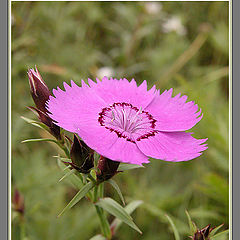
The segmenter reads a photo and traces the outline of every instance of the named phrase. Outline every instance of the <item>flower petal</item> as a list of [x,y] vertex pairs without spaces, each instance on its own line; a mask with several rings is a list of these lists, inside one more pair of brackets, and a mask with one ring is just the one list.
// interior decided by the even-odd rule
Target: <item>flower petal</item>
[[90,79],[88,79],[89,84],[104,101],[110,105],[114,103],[115,102],[124,102],[129,103],[135,106],[136,107],[144,109],[153,99],[156,95],[155,85],[148,92],[147,87],[147,83],[145,79],[142,84],[139,86],[137,86],[136,82],[133,78],[131,82],[124,78],[119,80],[111,78],[104,77],[101,82],[98,78],[97,80],[97,84]]
[[188,96],[181,96],[181,98],[179,94],[172,98],[172,89],[164,91],[161,95],[156,96],[151,103],[147,106],[145,110],[152,114],[156,120],[156,129],[160,131],[172,132],[173,131],[183,131],[187,130],[191,128],[202,119],[201,110],[201,108],[198,112],[198,105],[193,102],[186,102]]
[[81,127],[81,125],[92,121],[96,122],[98,118],[98,113],[101,112],[101,109],[106,106],[106,103],[93,91],[87,86],[82,87],[78,87],[75,83],[72,82],[72,88],[64,82],[65,92],[59,88],[53,90],[54,97],[50,96],[49,100],[46,105],[48,110],[50,113],[48,114],[53,120],[57,122],[56,124],[61,127],[71,132],[76,132],[77,128]]
[[111,131],[98,123],[97,120],[90,120],[87,122],[81,122],[81,125],[77,128],[76,132],[89,147],[95,150],[99,154],[112,160],[121,162],[141,165],[144,163],[148,163],[148,157],[141,152],[135,143],[128,141],[124,138],[118,137],[116,133]]
[[78,87],[73,81],[71,87],[64,82],[65,92],[59,88],[53,91],[55,98],[51,96],[47,104],[47,108],[49,112],[49,116],[55,121],[57,125],[71,132],[77,133],[88,146],[93,149],[101,155],[115,161],[137,164],[141,165],[148,162],[148,157],[143,154],[134,143],[130,142],[123,138],[119,138],[116,133],[107,129],[98,122],[99,114],[104,106],[106,108],[106,103],[92,90],[87,85],[82,82],[82,87]]
[[97,120],[90,120],[87,122],[81,122],[79,126],[75,131],[89,147],[95,150],[99,154],[112,160],[121,162],[141,165],[144,163],[148,163],[148,157],[143,154],[139,149],[136,144],[128,141],[124,138],[118,137],[116,133],[111,131],[98,123]]
[[[89,132],[83,135],[81,130],[79,133],[79,135],[83,136],[83,140],[97,152],[101,155],[110,159],[114,161],[117,161],[126,163],[142,165],[144,163],[149,163],[148,158],[148,157],[141,152],[135,143],[130,142],[125,139],[117,137],[116,133],[111,133],[111,137],[109,136],[109,132],[105,132],[105,134],[103,134],[102,128],[101,130],[101,134],[100,133],[99,136],[90,135]],[[105,130],[104,126],[103,129]],[[94,138],[95,137],[95,140],[93,140]],[[111,138],[111,140],[108,139]],[[96,142],[97,139],[97,144]]]
[[150,157],[167,161],[171,161],[175,162],[182,161],[187,161],[197,157],[201,155],[203,151],[207,149],[206,144],[202,144],[208,139],[196,139],[190,135],[192,133],[180,132],[161,132],[159,131],[153,136],[135,141],[140,150],[146,155]]

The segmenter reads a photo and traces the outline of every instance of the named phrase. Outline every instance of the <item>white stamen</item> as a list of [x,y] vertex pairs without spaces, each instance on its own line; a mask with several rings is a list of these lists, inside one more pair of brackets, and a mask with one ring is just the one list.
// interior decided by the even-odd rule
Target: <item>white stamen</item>
[[115,115],[113,109],[112,112],[112,117],[111,121],[112,123],[115,119]]
[[144,130],[144,131],[149,129],[151,122],[152,121],[149,121],[147,113],[143,113],[143,110],[141,106],[137,111],[134,108],[123,105],[124,106],[115,105],[117,106],[111,107],[110,113],[104,116],[108,119],[108,124],[115,128],[119,131],[126,132],[124,133],[130,134],[134,133],[135,134],[140,130]]

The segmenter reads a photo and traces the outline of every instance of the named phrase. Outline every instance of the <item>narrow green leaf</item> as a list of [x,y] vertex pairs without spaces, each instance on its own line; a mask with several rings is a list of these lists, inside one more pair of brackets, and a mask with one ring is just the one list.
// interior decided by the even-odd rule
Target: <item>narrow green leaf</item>
[[60,157],[58,154],[57,156],[53,156],[53,157],[58,159],[64,162],[71,162],[71,159],[70,158],[66,158]]
[[211,239],[212,239],[218,240],[219,238],[219,240],[223,238],[221,237],[227,236],[229,232],[229,230],[225,230],[225,231],[219,233],[211,237]]
[[[131,202],[124,208],[125,210],[129,215],[144,202],[140,200],[136,200]],[[111,226],[110,226],[113,233],[115,233],[117,230],[121,225],[123,221],[119,220],[121,219],[115,218],[111,224]]]
[[[75,174],[70,174],[68,177],[68,179],[71,183],[72,184],[77,188],[80,189],[83,187],[83,183],[81,179],[81,177],[82,177],[80,173],[75,172]],[[65,172],[70,172],[71,170],[70,171],[70,166],[68,166],[63,162],[59,159],[57,159],[57,163],[60,169]]]
[[212,230],[210,234],[210,237],[214,236],[217,231],[222,227],[223,227],[224,224],[222,224]]
[[[64,170],[65,172],[66,168],[67,165],[61,161],[60,157],[57,158],[57,163],[59,167],[63,172]],[[69,164],[68,167],[70,166]]]
[[118,171],[123,171],[139,168],[144,168],[144,166],[142,166],[135,164],[129,164],[121,163],[118,168]]
[[106,182],[110,183],[117,192],[123,204],[124,206],[125,204],[124,198],[118,185],[114,180],[110,179]]
[[190,234],[193,235],[197,230],[197,228],[194,222],[192,221],[190,216],[187,210],[185,210],[185,212],[187,216],[190,230]]
[[66,166],[65,169],[62,170],[64,171],[68,169],[70,170],[71,166],[69,165],[70,166]]
[[31,139],[23,140],[21,143],[36,142],[41,142],[46,141],[53,142],[57,144],[59,143],[55,140],[53,139],[46,139],[42,138],[44,139]]
[[[110,198],[106,197],[107,198],[101,198],[97,203],[96,201],[96,205],[101,207],[111,213],[111,210],[116,214],[120,213],[118,214],[122,216],[123,216],[124,219],[132,220],[132,218],[124,209],[121,205],[114,200]],[[112,215],[114,215],[113,213]]]
[[135,224],[132,220],[131,216],[128,214],[122,206],[112,199],[110,198],[100,198],[98,202],[94,203],[98,206],[102,208],[114,216],[118,218],[131,227],[137,231],[142,234],[142,233],[138,227]]
[[165,215],[167,218],[173,230],[174,236],[175,236],[175,240],[180,240],[180,237],[177,229],[174,223],[171,218],[167,215]]
[[93,237],[89,240],[108,240],[106,238],[101,235],[97,235]]
[[22,119],[28,123],[33,125],[34,126],[38,127],[44,130],[47,130],[48,132],[48,127],[44,124],[38,121],[33,120],[25,117],[21,116]]
[[36,122],[37,121],[23,116],[21,116],[22,119],[28,123]]
[[140,206],[143,202],[142,200],[135,200],[131,202],[124,208],[128,214],[131,214],[136,208]]
[[[69,176],[75,173],[76,171],[77,170],[73,169],[69,171],[60,179],[59,178],[59,182],[60,182]],[[69,168],[69,166],[66,167]]]
[[91,182],[90,182],[85,185],[84,186],[73,198],[69,203],[62,211],[58,216],[59,217],[65,212],[68,210],[80,201],[94,186],[95,185]]

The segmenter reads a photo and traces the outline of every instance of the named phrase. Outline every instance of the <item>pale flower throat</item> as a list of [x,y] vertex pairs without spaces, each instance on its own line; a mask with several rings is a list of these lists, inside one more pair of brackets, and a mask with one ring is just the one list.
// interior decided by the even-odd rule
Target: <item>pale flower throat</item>
[[155,124],[156,120],[152,116],[152,115],[145,111],[143,111],[141,107],[139,109],[133,106],[129,103],[122,102],[120,103],[115,103],[108,107],[103,108],[99,115],[98,122],[107,129],[112,132],[116,133],[118,137],[124,138],[128,141],[135,143],[135,141],[139,141],[142,139],[147,138],[154,135],[158,132],[155,130]]

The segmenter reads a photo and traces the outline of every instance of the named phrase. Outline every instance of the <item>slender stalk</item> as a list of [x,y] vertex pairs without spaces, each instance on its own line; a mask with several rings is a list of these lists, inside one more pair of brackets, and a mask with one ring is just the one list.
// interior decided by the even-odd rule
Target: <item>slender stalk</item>
[[[100,223],[100,225],[102,234],[109,240],[113,239],[112,238],[112,235],[109,223],[108,222],[107,218],[103,209],[95,205],[96,211],[99,217],[101,225]],[[87,196],[93,203],[97,202],[97,201],[99,197],[103,197],[103,186],[104,188],[103,182],[102,184],[96,185],[94,188],[93,196],[90,192],[87,195]],[[60,148],[64,151],[67,157],[67,158],[71,159],[70,153],[68,148],[66,146],[64,141],[56,141],[56,142]],[[96,184],[97,183],[94,177],[89,173],[87,176],[92,182]],[[80,174],[76,174],[81,180],[83,183],[83,185],[85,181],[83,181],[87,179]]]
[[105,216],[103,209],[95,205],[96,210],[100,220],[101,225],[101,229],[103,236],[107,238],[109,240],[113,239],[112,238],[112,236],[110,226],[107,220],[106,215]]
[[[103,236],[110,240],[111,238],[112,240],[112,235],[109,223],[108,222],[107,218],[102,208],[99,207],[95,205],[96,211],[98,215],[101,225],[100,225]],[[103,197],[103,183],[99,185],[97,185],[94,189],[94,204],[98,199],[99,197]]]
[[98,198],[98,187],[97,185],[94,189],[94,203],[97,202]]
[[100,184],[99,187],[99,197],[102,198],[103,198],[104,194],[104,182]]

